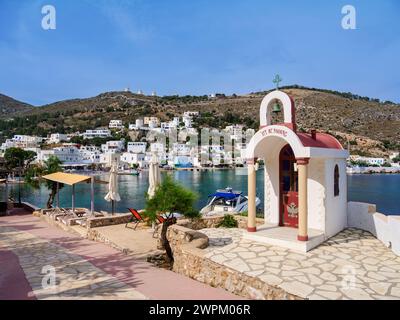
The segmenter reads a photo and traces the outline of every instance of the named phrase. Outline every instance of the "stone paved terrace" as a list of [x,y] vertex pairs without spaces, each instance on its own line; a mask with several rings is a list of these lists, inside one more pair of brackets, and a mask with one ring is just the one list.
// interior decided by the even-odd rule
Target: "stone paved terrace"
[[[17,299],[177,299],[236,299],[240,298],[221,289],[211,287],[170,271],[154,267],[150,264],[133,256],[124,254],[119,251],[104,244],[87,240],[64,231],[26,213],[19,215],[0,217],[0,300]],[[42,288],[43,268],[49,265],[54,266],[56,273],[56,290]]]
[[347,229],[316,248],[306,253],[293,252],[288,249],[252,242],[242,238],[244,230],[240,229],[205,229],[199,230],[209,236],[209,247],[205,249],[207,258],[250,276],[254,276],[271,285],[279,287],[289,293],[308,299],[400,299],[400,258],[369,233],[355,229]]

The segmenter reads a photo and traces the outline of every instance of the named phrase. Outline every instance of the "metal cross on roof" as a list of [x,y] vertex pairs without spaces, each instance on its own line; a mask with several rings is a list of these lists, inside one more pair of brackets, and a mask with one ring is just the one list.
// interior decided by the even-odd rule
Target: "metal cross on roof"
[[283,81],[283,80],[278,73],[273,80],[273,82],[276,86],[277,91],[279,88],[279,83]]

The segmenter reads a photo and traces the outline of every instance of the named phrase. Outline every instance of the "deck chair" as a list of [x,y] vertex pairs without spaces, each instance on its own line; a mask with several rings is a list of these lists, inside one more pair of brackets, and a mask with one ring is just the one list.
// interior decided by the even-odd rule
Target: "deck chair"
[[144,222],[144,220],[143,218],[136,209],[130,208],[128,208],[128,209],[132,215],[130,220],[126,223],[125,227],[128,228],[128,226],[130,223],[134,223],[134,227],[133,230],[135,230],[140,222]]
[[163,224],[166,220],[165,218],[159,215],[157,215],[156,218],[158,223],[157,226],[154,227],[154,229],[152,237],[154,238],[158,230],[159,226]]
[[[164,222],[168,220],[168,219],[160,215],[157,215],[156,217],[158,224],[154,229],[153,234],[153,239],[158,230],[159,226],[161,226]],[[171,219],[173,218],[168,218]]]

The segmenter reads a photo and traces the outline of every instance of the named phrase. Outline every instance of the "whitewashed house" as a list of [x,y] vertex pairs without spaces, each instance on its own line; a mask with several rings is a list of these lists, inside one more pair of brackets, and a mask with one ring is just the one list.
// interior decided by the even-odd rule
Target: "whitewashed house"
[[108,141],[104,144],[101,145],[101,149],[103,153],[119,153],[125,150],[125,140],[121,139],[123,140],[114,140]]
[[101,150],[99,147],[93,146],[81,146],[79,150],[79,153],[80,151],[84,163],[97,164],[101,163],[100,162],[101,154]]
[[133,165],[137,165],[142,168],[145,160],[145,153],[137,153],[123,152],[120,158],[121,163],[122,162],[127,163],[130,167]]
[[86,130],[82,135],[84,139],[102,138],[106,138],[111,137],[111,131],[107,129],[95,129],[93,130]]
[[129,124],[129,130],[139,130],[144,126],[144,122],[143,119],[136,119],[135,122],[135,124]]
[[4,153],[6,149],[14,147],[23,149],[28,148],[35,148],[39,146],[39,144],[43,142],[43,138],[41,137],[36,136],[20,135],[13,135],[15,136],[11,139],[6,139],[6,140],[0,147]]
[[83,163],[83,159],[82,154],[81,154],[79,149],[74,145],[62,145],[64,146],[54,148],[50,150],[41,150],[37,157],[38,163],[42,163],[50,158],[50,156],[54,156],[58,158],[63,164],[63,165],[68,164],[79,164]]
[[385,163],[385,159],[383,158],[366,157],[360,156],[354,156],[353,158],[355,161],[364,162],[369,165],[376,165],[381,166]]
[[109,128],[112,129],[122,129],[124,128],[123,121],[121,120],[110,120],[109,124]]
[[159,118],[152,116],[148,117],[144,117],[144,125],[146,125],[150,127],[158,127],[160,123],[160,122]]
[[70,140],[67,134],[56,133],[52,133],[46,142],[48,144],[58,144],[62,142],[68,142]]
[[147,144],[146,142],[128,142],[127,148],[127,152],[132,153],[142,153],[144,154],[146,152]]

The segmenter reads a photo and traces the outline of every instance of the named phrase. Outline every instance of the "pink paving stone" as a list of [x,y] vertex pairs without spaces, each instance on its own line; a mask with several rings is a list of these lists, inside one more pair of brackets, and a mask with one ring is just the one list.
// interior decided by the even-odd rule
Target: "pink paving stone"
[[20,267],[18,258],[13,252],[6,250],[2,249],[0,245],[0,300],[36,300],[32,292],[32,289],[29,283],[25,277],[25,274],[21,267]]
[[[230,293],[220,288],[214,288],[179,274],[166,270],[157,268],[146,262],[127,256],[112,248],[106,245],[78,237],[50,225],[31,215],[19,215],[0,218],[0,225],[16,228],[21,231],[28,232],[33,235],[52,242],[65,248],[69,252],[80,256],[105,272],[119,279],[151,299],[199,300],[204,299],[212,300],[217,299],[232,300],[241,298]],[[21,269],[17,260],[14,259],[10,265],[10,273],[15,266]]]

